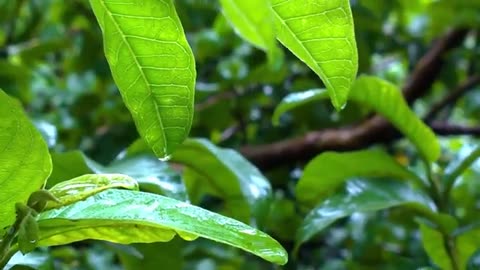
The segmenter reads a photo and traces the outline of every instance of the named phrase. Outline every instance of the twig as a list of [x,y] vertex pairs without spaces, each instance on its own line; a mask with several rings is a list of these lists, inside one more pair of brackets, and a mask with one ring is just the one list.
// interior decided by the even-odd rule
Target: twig
[[425,121],[428,122],[433,121],[436,116],[439,113],[446,107],[453,104],[475,86],[480,83],[480,75],[477,75],[470,77],[464,82],[455,88],[451,93],[447,95],[441,100],[437,103],[434,104],[424,118]]

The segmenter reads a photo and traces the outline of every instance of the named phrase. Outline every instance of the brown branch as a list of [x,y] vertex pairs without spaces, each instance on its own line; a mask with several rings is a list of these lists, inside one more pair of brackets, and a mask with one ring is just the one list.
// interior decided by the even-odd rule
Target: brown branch
[[480,75],[476,75],[471,77],[470,77],[464,82],[458,86],[441,100],[437,103],[434,104],[424,118],[425,122],[430,122],[446,107],[453,104],[475,86],[480,83]]
[[480,136],[480,126],[472,127],[458,125],[441,122],[434,122],[430,124],[430,125],[436,134],[441,135],[465,135]]
[[[264,145],[248,146],[243,147],[240,151],[251,161],[259,167],[263,169],[267,169],[294,161],[308,160],[320,152],[328,150],[351,150],[366,147],[372,144],[391,141],[399,136],[398,132],[383,118],[379,116],[375,116],[355,126],[339,129],[328,129],[310,132],[303,136],[273,143]],[[435,42],[431,48],[419,61],[403,89],[404,95],[409,104],[413,103],[416,99],[427,93],[438,76],[443,65],[443,56],[450,50],[460,45],[468,31],[465,29],[458,29],[450,32]]]

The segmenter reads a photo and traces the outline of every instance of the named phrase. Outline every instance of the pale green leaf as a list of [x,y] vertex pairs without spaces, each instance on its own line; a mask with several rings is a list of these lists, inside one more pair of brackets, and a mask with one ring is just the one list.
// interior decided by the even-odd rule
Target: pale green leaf
[[214,190],[215,194],[221,196],[224,200],[243,198],[249,204],[252,216],[256,217],[261,225],[268,214],[270,204],[271,192],[271,187],[269,182],[256,167],[249,162],[236,151],[229,149],[224,149],[216,146],[209,141],[204,139],[189,139],[182,145],[177,150],[172,157],[172,162],[177,162],[185,165],[193,170],[203,178],[208,183],[203,183]]
[[276,42],[276,38],[274,28],[273,14],[270,5],[269,0],[244,0],[240,1],[234,0],[219,0],[222,6],[222,10],[225,17],[230,23],[241,37],[257,47],[267,52],[270,61],[274,61],[274,57],[278,56]]
[[434,203],[424,194],[414,190],[406,183],[389,180],[353,180],[348,182],[343,190],[330,197],[315,207],[307,216],[300,227],[297,232],[296,243],[297,247],[310,239],[340,218],[346,217],[358,212],[367,212],[376,211],[402,205],[406,205],[411,207],[430,216],[436,215],[430,208]]
[[312,89],[305,91],[292,93],[283,98],[282,100],[275,109],[272,118],[272,123],[278,126],[281,115],[291,110],[301,106],[315,101],[322,100],[328,98],[328,93],[326,89]]
[[93,195],[112,188],[121,188],[133,190],[138,190],[138,183],[132,178],[126,175],[118,174],[89,174],[80,176],[73,179],[61,182],[52,187],[49,191],[58,201],[49,201],[45,209],[57,208],[61,206],[71,204],[78,201],[83,200]]
[[167,163],[159,160],[151,153],[150,149],[146,150],[147,154],[142,153],[128,154],[120,159],[114,161],[106,166],[97,163],[87,157],[79,151],[74,151],[62,153],[56,153],[52,154],[53,168],[52,176],[48,179],[47,186],[51,187],[59,182],[86,174],[96,173],[97,174],[115,174],[117,173],[127,175],[135,179],[138,183],[141,190],[159,194],[174,198],[179,200],[188,201],[187,193],[179,173],[175,172]]
[[442,233],[422,223],[420,225],[421,238],[423,246],[426,252],[434,263],[439,266],[443,270],[450,270],[454,269],[446,248],[444,239]]
[[26,204],[30,194],[37,190],[41,189],[51,172],[51,161],[47,146],[41,135],[35,128],[26,115],[18,102],[0,90],[0,188],[0,232],[5,227],[13,224],[15,217],[15,203],[20,202]]
[[177,232],[186,239],[192,240],[199,236],[240,248],[277,264],[285,264],[288,256],[279,243],[264,233],[237,221],[180,201],[154,194],[124,190],[110,189],[79,202],[61,208],[48,211],[40,214],[38,222],[40,230],[40,240],[39,245],[60,245],[87,239],[97,239],[126,244],[130,243],[170,241]]
[[304,62],[321,78],[329,92],[333,104],[338,110],[344,107],[351,87],[355,79],[358,67],[358,58],[354,30],[353,20],[348,0],[292,0],[288,1],[282,0],[271,0],[277,32],[277,37],[279,41],[295,54],[298,58]]
[[355,83],[348,98],[371,108],[386,118],[417,147],[421,155],[428,161],[436,161],[440,155],[440,146],[438,140],[432,130],[421,121],[409,107],[405,101],[400,90],[394,85],[381,79],[371,76],[361,76]]
[[174,150],[188,135],[191,125],[193,116],[194,84],[196,75],[194,59],[174,7],[172,0],[116,0],[112,1],[102,0],[91,0],[90,2],[102,30],[104,37],[105,54],[110,66],[113,77],[121,93],[126,105],[130,111],[140,134],[158,157],[163,158],[171,154]]
[[359,151],[339,153],[333,152],[326,152],[319,155],[307,164],[305,168],[302,176],[296,186],[296,193],[297,199],[310,205],[314,205],[323,199],[335,190],[350,178],[357,177],[386,177],[396,179],[417,179],[415,175],[409,171],[384,152],[379,150],[363,150]]

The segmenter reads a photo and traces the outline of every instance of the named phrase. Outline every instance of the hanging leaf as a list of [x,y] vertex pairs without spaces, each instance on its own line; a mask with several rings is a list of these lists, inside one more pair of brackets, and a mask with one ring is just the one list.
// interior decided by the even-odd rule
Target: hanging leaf
[[276,45],[276,41],[274,27],[273,14],[268,0],[244,0],[240,1],[232,0],[220,0],[222,7],[222,11],[226,18],[234,28],[239,35],[255,46],[267,52],[270,63],[275,63],[277,57],[281,56],[280,52]]
[[184,35],[182,26],[176,13],[172,0],[146,0],[142,1],[130,0],[115,1],[97,0],[89,0],[103,33],[104,39],[105,54],[110,66],[113,77],[119,89],[125,103],[132,115],[140,134],[158,157],[165,158],[187,137],[191,126],[193,116],[194,84],[196,75],[193,55]]
[[19,103],[1,90],[0,91],[0,161],[1,165],[0,174],[0,233],[3,228],[7,226],[12,225],[15,220],[15,203],[21,203],[26,204],[30,194],[39,189],[41,189],[51,172],[52,164],[46,143],[25,114]]
[[271,0],[277,32],[277,37],[282,44],[295,54],[298,58],[304,62],[321,78],[329,92],[334,107],[339,110],[345,106],[350,89],[356,77],[358,66],[358,58],[354,30],[354,26],[349,0],[292,0],[288,1],[282,0]]
[[252,253],[274,263],[283,264],[287,263],[287,254],[280,244],[264,233],[237,221],[186,203],[169,198],[154,194],[134,191],[110,189],[73,204],[60,208],[41,213],[38,220],[40,230],[39,245],[47,246],[54,245],[61,245],[81,240],[90,239],[104,240],[124,244],[169,241],[177,234],[188,240],[193,240],[197,237],[202,237],[230,245]]

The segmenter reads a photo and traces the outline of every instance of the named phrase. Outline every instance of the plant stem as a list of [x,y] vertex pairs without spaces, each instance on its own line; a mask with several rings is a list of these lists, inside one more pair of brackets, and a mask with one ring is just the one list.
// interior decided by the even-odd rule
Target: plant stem
[[7,252],[0,260],[0,269],[3,269],[13,256],[19,250],[16,248],[10,248]]
[[456,168],[452,170],[452,172],[445,177],[445,187],[444,194],[443,194],[445,198],[449,198],[451,190],[454,185],[457,178],[476,161],[480,156],[480,147],[478,147],[472,151]]
[[450,260],[452,264],[453,270],[460,270],[459,260],[457,255],[458,255],[455,243],[455,238],[445,235],[444,234],[444,239],[445,247],[450,258]]

